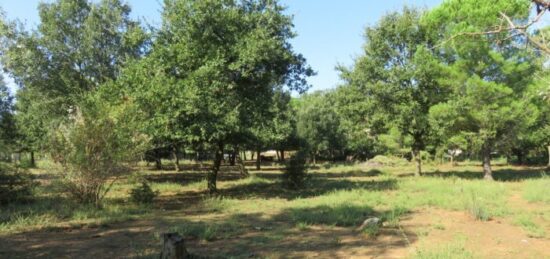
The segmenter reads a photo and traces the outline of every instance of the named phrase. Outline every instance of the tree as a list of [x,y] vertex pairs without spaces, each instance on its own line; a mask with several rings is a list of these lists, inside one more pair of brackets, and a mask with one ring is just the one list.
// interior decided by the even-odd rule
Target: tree
[[340,123],[340,119],[326,93],[320,92],[316,92],[312,94],[302,96],[300,101],[295,109],[297,110],[297,136],[304,141],[314,165],[316,162],[316,158],[322,154],[326,157],[333,159],[345,146],[344,142],[345,138],[341,131]]
[[17,135],[13,113],[13,97],[10,92],[6,84],[3,79],[2,75],[0,73],[0,152],[4,152],[8,153],[14,146]]
[[[430,111],[432,120],[437,127],[465,136],[469,140],[469,146],[480,152],[483,162],[484,178],[492,181],[491,154],[498,150],[507,151],[519,133],[535,121],[538,113],[536,107],[525,98],[525,90],[532,80],[538,63],[535,56],[527,50],[517,48],[521,41],[509,36],[506,31],[498,34],[480,34],[475,37],[456,37],[444,44],[441,51],[447,53],[448,68],[446,72],[448,80],[444,80],[453,90],[449,100],[434,107]],[[430,12],[425,18],[425,22],[434,28],[440,27],[440,33],[448,36],[483,30],[499,19],[501,12],[517,21],[527,19],[529,1],[508,1],[488,2],[451,0]]]
[[412,138],[411,148],[417,168],[415,175],[419,176],[421,172],[421,160],[420,151],[424,149],[429,136],[432,130],[429,123],[428,114],[431,107],[445,100],[448,91],[446,87],[438,83],[441,73],[441,69],[436,53],[433,53],[433,46],[437,43],[435,35],[427,27],[420,23],[421,16],[424,12],[411,8],[404,8],[402,12],[391,13],[383,17],[378,24],[366,29],[365,38],[364,54],[357,59],[352,69],[340,68],[343,78],[348,85],[365,96],[366,102],[363,106],[367,109],[370,127],[373,131],[377,129],[396,127],[400,130],[401,134]]
[[293,51],[289,40],[294,37],[291,17],[283,14],[283,8],[275,1],[242,1],[238,0],[218,1],[169,0],[165,2],[162,26],[148,56],[130,67],[123,74],[119,88],[140,106],[145,118],[144,128],[154,138],[170,137],[192,145],[210,149],[214,155],[213,166],[208,175],[208,189],[212,192],[216,192],[216,180],[225,148],[237,135],[250,136],[248,132],[256,120],[266,118],[259,115],[270,108],[275,87],[285,85],[292,90],[304,91],[306,87],[305,77],[313,73],[305,64],[304,58]]
[[32,151],[39,147],[37,143],[42,142],[47,130],[55,128],[58,121],[68,118],[68,111],[78,105],[83,96],[106,82],[116,79],[121,69],[128,61],[141,56],[146,49],[147,35],[137,22],[129,19],[130,7],[118,0],[103,0],[97,3],[86,0],[60,0],[50,3],[40,3],[38,9],[40,23],[35,31],[27,31],[19,24],[0,17],[0,57],[4,70],[14,78],[17,85],[21,88],[18,93],[17,120],[23,134],[23,144]]

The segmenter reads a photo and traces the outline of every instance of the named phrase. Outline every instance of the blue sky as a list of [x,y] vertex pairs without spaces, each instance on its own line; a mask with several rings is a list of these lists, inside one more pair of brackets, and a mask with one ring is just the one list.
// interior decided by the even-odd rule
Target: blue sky
[[[423,7],[432,7],[442,2],[442,0],[386,0],[382,1],[376,0],[280,0],[288,8],[286,13],[294,15],[295,31],[299,34],[292,42],[296,51],[304,55],[313,69],[317,72],[317,76],[310,78],[309,81],[313,87],[312,90],[319,90],[332,88],[340,84],[338,73],[334,68],[338,64],[351,65],[355,56],[361,55],[361,48],[364,42],[363,33],[365,26],[374,25],[380,17],[389,12],[399,10],[405,5]],[[18,19],[26,23],[27,27],[33,27],[39,23],[38,14],[36,8],[40,0],[0,0],[0,6],[6,13],[8,19]],[[154,25],[160,24],[160,13],[162,0],[126,0],[133,7],[132,15]],[[52,2],[46,0],[42,2]]]

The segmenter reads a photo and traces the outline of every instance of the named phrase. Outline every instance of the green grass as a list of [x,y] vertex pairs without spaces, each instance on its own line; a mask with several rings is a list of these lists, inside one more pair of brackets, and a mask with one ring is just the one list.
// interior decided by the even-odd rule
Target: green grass
[[523,196],[527,201],[532,202],[539,202],[543,203],[550,204],[550,176],[545,176],[540,179],[530,180],[526,181],[523,188]]
[[534,222],[533,216],[529,214],[520,214],[515,217],[514,224],[515,224],[521,227],[526,231],[529,237],[538,238],[542,238],[546,236],[546,235],[545,231],[543,227],[538,225]]
[[472,259],[477,258],[474,253],[470,251],[465,248],[464,241],[456,240],[449,243],[441,245],[435,248],[425,248],[417,250],[415,255],[411,258],[416,259]]

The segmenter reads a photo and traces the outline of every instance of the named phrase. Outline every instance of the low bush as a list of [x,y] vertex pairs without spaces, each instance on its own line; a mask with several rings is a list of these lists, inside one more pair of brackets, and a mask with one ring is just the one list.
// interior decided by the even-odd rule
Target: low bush
[[0,164],[0,205],[9,203],[17,201],[26,200],[32,196],[33,190],[36,184],[33,180],[32,175],[20,168],[13,167],[9,165]]
[[156,191],[153,191],[149,184],[145,181],[142,181],[140,185],[130,190],[130,196],[132,201],[139,204],[149,204],[153,202],[154,198],[158,196],[160,192]]
[[298,189],[303,187],[305,179],[307,175],[306,158],[306,152],[302,151],[298,151],[291,157],[285,166],[283,177],[283,182],[286,187],[293,189]]

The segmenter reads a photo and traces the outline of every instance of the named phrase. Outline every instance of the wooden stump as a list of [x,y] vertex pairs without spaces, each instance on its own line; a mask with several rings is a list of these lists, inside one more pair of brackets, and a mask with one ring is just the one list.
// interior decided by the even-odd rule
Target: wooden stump
[[162,251],[160,255],[160,259],[185,259],[190,258],[189,254],[186,249],[184,243],[184,239],[177,233],[163,233],[162,236],[162,247],[163,245]]

